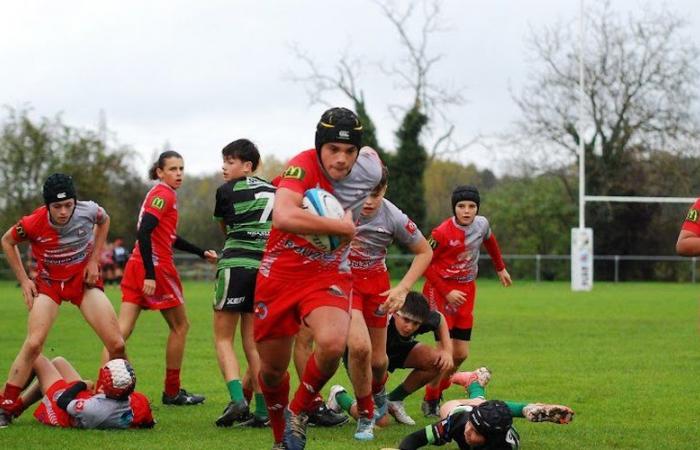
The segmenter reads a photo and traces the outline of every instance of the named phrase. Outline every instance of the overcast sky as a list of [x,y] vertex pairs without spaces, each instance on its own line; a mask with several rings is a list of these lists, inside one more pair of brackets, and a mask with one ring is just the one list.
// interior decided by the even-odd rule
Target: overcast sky
[[[326,106],[310,104],[304,86],[289,80],[289,74],[305,75],[305,68],[290,49],[293,44],[305,50],[322,69],[330,70],[344,51],[365,61],[359,81],[385,147],[393,149],[396,124],[387,107],[410,99],[376,68],[375,63],[397,61],[403,53],[396,33],[377,5],[369,0],[201,1],[70,1],[0,0],[0,104],[33,109],[33,117],[61,115],[68,125],[97,129],[101,109],[117,141],[136,149],[144,166],[165,143],[183,154],[189,173],[214,172],[220,168],[220,149],[230,141],[244,136],[256,142],[264,155],[272,153],[284,160],[301,150],[312,147],[315,124]],[[508,88],[520,89],[531,65],[526,56],[526,35],[554,22],[577,20],[579,0],[444,0],[442,17],[446,31],[431,37],[431,53],[444,55],[432,74],[433,80],[450,86],[462,86],[466,104],[451,109],[457,140],[468,141],[477,134],[488,135],[504,131],[518,114]],[[700,36],[700,3],[696,0],[668,0],[667,6],[689,20],[688,32],[696,41]],[[472,148],[459,159],[501,172],[504,155]],[[613,0],[616,9],[630,12],[644,3],[633,0]],[[341,95],[327,97],[334,104],[352,106]]]

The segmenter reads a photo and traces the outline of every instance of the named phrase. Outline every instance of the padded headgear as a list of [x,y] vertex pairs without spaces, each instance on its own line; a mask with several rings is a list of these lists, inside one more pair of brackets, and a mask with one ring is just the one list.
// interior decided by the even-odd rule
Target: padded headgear
[[480,195],[478,190],[475,186],[471,185],[462,185],[455,188],[452,194],[451,200],[453,213],[457,203],[461,201],[472,201],[476,203],[478,211],[480,204]]
[[[473,408],[469,415],[468,419],[479,434],[483,435],[487,440],[487,444],[479,448],[498,449],[503,449],[518,448],[519,442],[517,438],[517,433],[514,434],[509,431],[512,429],[512,415],[509,409],[505,403],[499,400],[489,400]],[[508,442],[513,439],[515,435],[515,447],[513,447],[514,442]]]
[[325,111],[317,125],[315,140],[315,145],[317,152],[320,152],[323,145],[330,142],[336,142],[353,144],[359,150],[362,145],[362,140],[363,128],[356,114],[347,108],[339,107],[335,107]]
[[51,203],[56,202],[63,201],[71,198],[76,199],[76,193],[72,177],[61,173],[54,173],[47,178],[43,186],[43,195],[44,201],[47,206]]
[[134,390],[136,382],[136,378],[133,368],[129,362],[124,359],[119,358],[108,361],[100,370],[98,381],[98,386],[101,386],[106,397],[119,400],[126,399]]

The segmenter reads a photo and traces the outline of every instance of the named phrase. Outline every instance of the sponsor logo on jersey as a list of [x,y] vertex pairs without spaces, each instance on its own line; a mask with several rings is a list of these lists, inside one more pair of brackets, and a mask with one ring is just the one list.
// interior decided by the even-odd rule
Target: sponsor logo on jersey
[[268,309],[265,303],[261,302],[259,302],[255,305],[254,312],[254,313],[258,319],[262,320],[266,318],[268,315]]
[[83,410],[84,408],[84,400],[78,400],[75,405],[75,408],[76,412],[79,412]]
[[454,247],[458,246],[462,244],[462,242],[463,241],[459,240],[454,239],[456,240],[451,240],[449,241],[449,245],[450,247]]
[[405,228],[410,234],[414,234],[416,232],[417,228],[416,224],[412,221],[410,220],[406,223]]
[[699,214],[697,209],[693,208],[691,208],[688,212],[687,216],[686,217],[686,221],[694,222],[698,222]]
[[151,203],[151,206],[157,209],[162,210],[165,206],[165,201],[163,198],[159,197],[154,197]]
[[77,235],[80,237],[84,236],[88,233],[87,232],[83,227],[79,227],[77,231]]
[[296,166],[289,166],[284,172],[282,176],[284,178],[303,180],[305,176],[305,171],[303,168]]

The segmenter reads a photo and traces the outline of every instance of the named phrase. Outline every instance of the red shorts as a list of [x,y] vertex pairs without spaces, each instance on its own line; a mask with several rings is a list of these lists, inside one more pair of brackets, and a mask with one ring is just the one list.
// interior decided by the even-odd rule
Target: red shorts
[[388,271],[375,272],[353,273],[352,304],[352,309],[358,310],[362,311],[367,327],[382,328],[387,326],[388,319],[386,313],[379,311],[379,306],[385,302],[387,297],[378,295],[391,288]]
[[161,310],[176,307],[184,304],[184,297],[181,283],[178,272],[173,264],[160,264],[155,267],[156,279],[156,288],[154,294],[150,296],[146,296],[143,292],[143,284],[145,277],[145,270],[140,259],[131,258],[128,262],[125,268],[123,278],[121,283],[122,297],[122,301],[139,305],[142,309],[157,310]]
[[431,282],[426,281],[423,289],[423,293],[428,300],[432,310],[436,310],[444,315],[449,329],[471,330],[473,326],[473,311],[475,302],[476,286],[474,282],[463,283],[453,282],[446,282],[450,290],[458,290],[466,293],[466,302],[460,306],[456,308],[446,302],[445,298],[438,291]]
[[72,383],[68,383],[62,379],[52,384],[46,392],[42,399],[40,404],[34,413],[35,418],[41,423],[52,426],[67,427],[72,427],[71,418],[69,414],[58,406],[56,402],[60,396]]
[[254,311],[254,336],[256,342],[277,338],[294,336],[299,330],[301,321],[317,307],[326,306],[336,307],[350,313],[350,299],[352,287],[352,274],[338,274],[331,277],[316,278],[300,274],[299,281],[277,280],[266,277],[258,273],[256,284]]
[[[53,280],[39,276],[36,276],[35,283],[38,293],[47,295],[56,303],[60,305],[63,301],[68,301],[79,307],[81,306],[86,288],[88,288],[84,281],[82,270],[71,278],[65,281]],[[102,278],[98,278],[98,280],[93,287],[104,290]]]

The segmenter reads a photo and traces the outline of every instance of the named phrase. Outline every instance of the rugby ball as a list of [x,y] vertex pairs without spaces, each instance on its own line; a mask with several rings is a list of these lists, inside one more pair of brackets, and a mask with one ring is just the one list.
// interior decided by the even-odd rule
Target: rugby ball
[[[345,212],[338,200],[329,192],[319,188],[314,188],[306,191],[303,198],[302,207],[311,213],[319,216],[340,219],[344,216]],[[320,235],[303,235],[304,238],[315,247],[323,251],[330,252],[338,248],[340,244],[340,239],[338,236]]]

